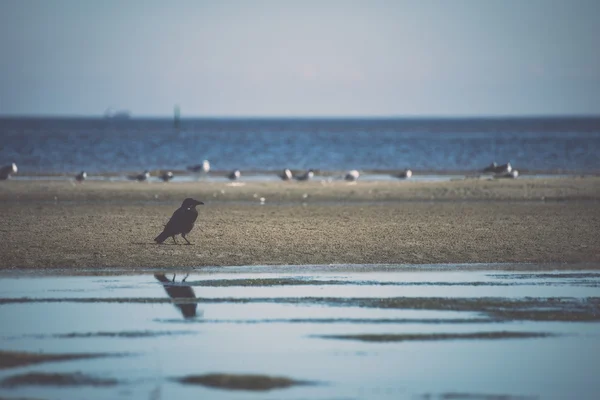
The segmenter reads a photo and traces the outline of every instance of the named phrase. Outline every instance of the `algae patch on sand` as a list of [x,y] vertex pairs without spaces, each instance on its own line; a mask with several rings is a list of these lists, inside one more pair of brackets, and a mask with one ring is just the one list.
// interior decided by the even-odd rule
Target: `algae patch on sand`
[[550,333],[529,332],[493,331],[491,332],[457,333],[410,334],[359,334],[337,335],[315,335],[314,337],[329,339],[354,340],[369,342],[392,342],[415,341],[429,341],[482,339],[486,340],[499,339],[509,339],[538,338],[552,336]]
[[97,378],[77,372],[78,373],[47,373],[34,372],[25,374],[15,375],[7,378],[2,381],[2,386],[8,387],[34,385],[39,386],[113,386],[118,384],[118,380],[107,378]]
[[263,375],[245,374],[240,375],[216,373],[215,374],[197,375],[192,375],[176,379],[178,381],[185,384],[195,384],[213,388],[232,390],[266,391],[274,389],[281,389],[293,386],[312,384],[309,382],[303,381],[299,381],[284,377],[275,377]]
[[88,332],[84,333],[76,332],[64,334],[59,334],[51,335],[51,337],[64,339],[79,338],[150,338],[163,336],[186,335],[190,335],[197,334],[197,332],[187,331],[152,331],[147,330],[143,331],[131,331],[109,332],[99,331],[101,332]]
[[537,396],[533,397],[525,396],[516,396],[501,394],[490,394],[468,393],[448,392],[450,393],[444,393],[437,395],[426,394],[421,397],[422,400],[535,400],[539,398]]
[[116,354],[106,354],[100,353],[94,354],[90,353],[72,354],[54,354],[32,353],[22,352],[0,351],[0,369],[5,369],[18,367],[41,363],[45,362],[62,361],[93,358],[115,356],[123,356]]

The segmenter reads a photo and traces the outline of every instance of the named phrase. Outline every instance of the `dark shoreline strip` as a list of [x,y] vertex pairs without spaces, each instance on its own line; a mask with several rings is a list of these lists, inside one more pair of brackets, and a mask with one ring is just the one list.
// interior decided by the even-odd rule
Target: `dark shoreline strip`
[[472,393],[450,392],[446,392],[448,393],[443,393],[434,397],[432,394],[427,394],[423,395],[422,400],[431,400],[435,399],[442,400],[539,400],[538,396],[526,396],[502,394],[490,394]]
[[511,339],[540,338],[554,336],[554,334],[539,332],[522,332],[500,331],[492,332],[456,333],[411,334],[366,334],[332,335],[313,335],[310,337],[328,339],[355,340],[369,342],[393,342],[416,341],[430,341],[455,340],[486,339],[484,340]]
[[198,332],[190,331],[130,331],[108,332],[98,331],[100,332],[76,332],[61,334],[29,334],[14,336],[10,336],[0,337],[0,339],[7,340],[12,340],[24,338],[43,339],[67,339],[96,338],[100,337],[105,338],[125,338],[129,339],[150,338],[162,336],[189,335],[193,335],[198,334]]
[[278,377],[263,375],[243,374],[243,375],[216,373],[213,374],[199,375],[191,375],[174,379],[182,384],[191,384],[200,385],[212,388],[234,390],[261,391],[266,391],[274,389],[282,389],[299,385],[310,385],[315,383],[306,381],[300,381],[284,377]]
[[[206,319],[202,318],[193,321],[204,324],[246,324],[279,323],[302,324],[329,324],[338,323],[361,324],[472,324],[495,323],[503,323],[503,320],[486,318],[449,318],[445,319],[441,318],[363,318],[293,318],[287,319],[283,318],[267,319]],[[184,322],[180,319],[155,319],[154,321],[166,323],[179,323]],[[186,319],[185,324],[190,323]]]
[[[574,298],[439,298],[432,297],[424,298],[403,297],[385,298],[371,298],[301,297],[299,298],[203,298],[189,299],[188,303],[209,304],[254,304],[258,303],[308,305],[317,305],[331,307],[355,307],[389,309],[405,309],[451,311],[474,312],[485,313],[492,319],[553,321],[600,321],[600,297]],[[173,302],[168,298],[16,298],[8,299],[0,299],[0,305],[7,304],[49,302],[56,303],[90,303],[169,304]]]
[[75,386],[99,386],[103,387],[108,386],[115,386],[120,382],[110,378],[98,378],[83,374],[79,372],[73,373],[53,373],[31,372],[27,373],[11,376],[2,380],[2,386],[8,387],[25,386],[29,386],[33,385],[38,386],[66,386],[70,387]]
[[0,369],[6,369],[47,362],[62,361],[97,358],[104,357],[122,357],[126,354],[97,353],[53,354],[7,351],[0,350]]
[[460,282],[392,282],[370,281],[328,280],[320,280],[296,278],[267,278],[263,279],[218,279],[194,281],[185,282],[190,286],[195,287],[258,287],[291,286],[331,285],[340,286],[467,286],[471,287],[486,286],[562,286],[574,285],[592,287],[599,287],[600,283],[592,280],[537,282],[506,282],[484,281]]
[[[568,305],[577,308],[592,306],[597,307],[600,312],[600,297],[587,297],[583,298],[569,297],[469,297],[463,298],[441,297],[385,297],[381,298],[363,297],[240,297],[206,298],[198,297],[185,300],[189,303],[204,303],[208,304],[225,303],[241,304],[252,303],[269,303],[322,305],[337,306],[351,306],[371,308],[426,309],[460,311],[472,311],[472,304],[481,307],[544,307],[563,308]],[[0,298],[0,304],[39,303],[115,303],[150,304],[173,303],[169,297],[101,297],[43,298],[20,297],[18,298]]]

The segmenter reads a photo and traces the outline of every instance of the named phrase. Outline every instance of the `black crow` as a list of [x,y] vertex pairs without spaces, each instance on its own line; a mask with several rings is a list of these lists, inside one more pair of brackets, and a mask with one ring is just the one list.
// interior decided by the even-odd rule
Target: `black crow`
[[190,198],[186,198],[179,209],[174,212],[171,218],[165,226],[164,231],[154,239],[159,244],[164,242],[170,236],[176,244],[175,236],[181,234],[187,244],[191,244],[187,239],[185,235],[191,231],[197,218],[198,213],[195,207],[198,205],[202,205],[205,203]]

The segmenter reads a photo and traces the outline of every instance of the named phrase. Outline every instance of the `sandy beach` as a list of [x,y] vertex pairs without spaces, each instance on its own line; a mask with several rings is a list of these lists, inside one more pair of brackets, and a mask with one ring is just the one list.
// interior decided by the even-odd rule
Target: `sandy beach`
[[[0,210],[3,222],[0,228],[0,269],[62,269],[73,271],[85,268],[116,268],[129,270],[213,266],[258,265],[484,263],[544,263],[585,265],[586,269],[600,266],[600,177],[570,177],[566,178],[499,180],[470,179],[444,182],[307,182],[265,182],[233,184],[209,182],[194,182],[177,184],[91,181],[80,184],[64,181],[6,181],[0,183]],[[185,196],[204,201],[196,227],[189,236],[194,245],[155,244],[153,240]]]

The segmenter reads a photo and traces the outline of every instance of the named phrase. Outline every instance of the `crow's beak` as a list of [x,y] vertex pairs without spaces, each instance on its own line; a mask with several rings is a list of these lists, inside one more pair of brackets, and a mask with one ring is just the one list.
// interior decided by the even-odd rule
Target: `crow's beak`
[[200,201],[196,201],[196,205],[204,205],[204,203]]

